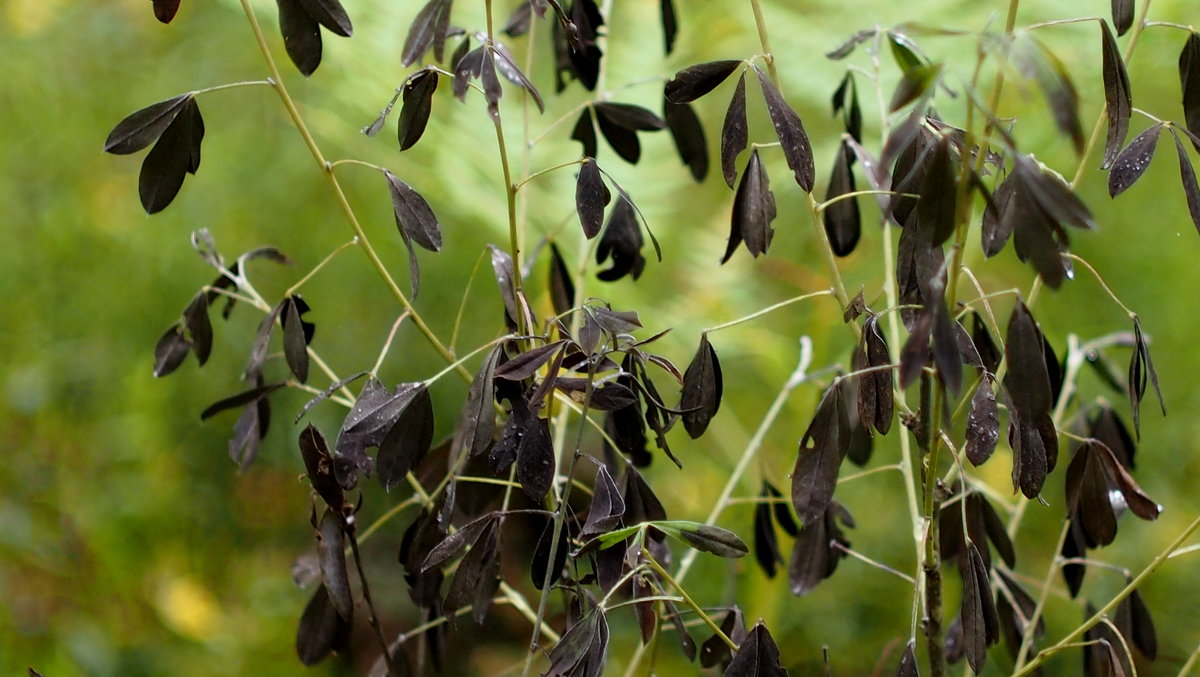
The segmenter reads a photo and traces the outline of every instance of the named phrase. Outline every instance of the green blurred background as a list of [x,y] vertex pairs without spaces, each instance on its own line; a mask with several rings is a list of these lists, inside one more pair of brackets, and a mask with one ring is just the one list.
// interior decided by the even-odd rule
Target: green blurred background
[[[213,273],[188,246],[189,232],[208,227],[227,258],[259,244],[276,244],[298,262],[294,269],[258,264],[250,270],[260,290],[272,300],[351,233],[273,92],[261,87],[218,92],[199,99],[208,129],[202,168],[165,213],[147,218],[136,200],[140,158],[102,155],[104,136],[128,112],[184,91],[266,75],[238,2],[187,0],[172,26],[158,25],[146,0],[5,0],[0,5],[0,57],[7,67],[0,90],[0,202],[6,207],[0,285],[5,310],[0,335],[0,432],[7,448],[0,470],[0,675],[36,667],[47,675],[288,674],[304,672],[293,651],[294,626],[308,595],[290,580],[291,563],[311,546],[308,494],[290,420],[308,396],[283,392],[257,464],[240,474],[224,450],[233,415],[200,423],[198,411],[234,391],[259,313],[244,306],[218,327],[213,359],[200,374],[191,358],[174,376],[156,381],[151,374],[153,343]],[[487,242],[506,243],[503,190],[491,127],[476,96],[459,105],[443,83],[426,139],[402,156],[395,151],[393,122],[374,140],[360,135],[405,76],[397,54],[419,3],[345,0],[357,30],[352,41],[325,36],[325,60],[307,81],[283,58],[272,2],[254,3],[305,117],[329,158],[355,157],[387,166],[425,195],[441,219],[446,241],[442,254],[420,253],[425,277],[418,307],[441,336],[448,337],[465,285]],[[1196,446],[1200,423],[1194,339],[1200,243],[1187,217],[1172,151],[1165,147],[1145,178],[1117,201],[1109,201],[1101,172],[1089,169],[1080,191],[1096,212],[1100,232],[1077,234],[1073,249],[1096,267],[1149,331],[1170,417],[1145,407],[1138,480],[1167,510],[1153,525],[1125,518],[1117,544],[1094,555],[1137,572],[1200,511]],[[599,161],[634,197],[664,245],[664,262],[650,262],[639,282],[588,283],[585,292],[639,311],[647,333],[674,326],[659,350],[682,365],[690,359],[700,329],[827,284],[804,203],[777,153],[763,151],[780,209],[771,256],[753,261],[741,251],[721,267],[732,195],[713,171],[701,187],[692,183],[666,134],[643,135],[644,160],[632,168],[603,148]],[[794,599],[782,577],[768,581],[750,561],[703,560],[691,582],[704,604],[742,603],[748,619],[766,618],[795,674],[809,674],[827,645],[835,675],[866,674],[908,629],[910,590],[904,582],[850,559],[811,596]],[[725,368],[726,400],[704,439],[671,434],[685,471],[657,461],[649,477],[675,519],[702,519],[796,358],[798,335],[816,341],[815,370],[848,359],[839,308],[822,298],[712,336]],[[815,139],[821,188],[838,131],[827,102],[848,64],[870,68],[865,50],[840,63],[821,56],[857,29],[912,20],[975,30],[1000,24],[1005,3],[962,0],[858,3],[776,0],[765,4],[786,93]],[[660,90],[653,78],[702,60],[746,57],[758,51],[752,16],[745,2],[680,2],[681,33],[675,54],[663,59],[655,2],[616,2],[608,77],[613,99],[659,108]],[[370,367],[398,309],[360,254],[349,249],[303,288],[318,327],[314,346],[341,376]],[[865,554],[903,570],[913,570],[899,474],[887,473],[842,486],[837,495],[859,521],[849,540]],[[1149,674],[1174,674],[1200,639],[1195,555],[1169,561],[1143,591],[1158,624],[1162,659]],[[1035,314],[1060,352],[1072,331],[1084,339],[1129,328],[1126,318],[1082,271],[1079,279],[1039,298]],[[1162,118],[1181,118],[1175,62],[1185,34],[1157,28],[1144,34],[1131,67],[1135,104]],[[520,656],[527,637],[524,622],[503,609],[484,635],[464,623],[452,645],[452,673],[500,673]],[[736,496],[755,494],[764,470],[782,488],[820,387],[806,384],[795,392]],[[1097,26],[1080,23],[1038,33],[1071,68],[1088,128],[1102,108]],[[405,287],[406,266],[382,180],[359,166],[340,173],[367,232]],[[579,253],[569,170],[536,180],[528,192],[529,244],[557,232],[569,261]],[[401,515],[364,547],[386,625],[394,631],[415,623],[395,562],[395,548],[410,515]],[[1022,117],[1017,133],[1027,148],[1069,176],[1075,167],[1070,147],[1053,133],[1039,96],[1030,87],[1010,87],[1006,110]],[[1061,471],[1046,485],[1050,508],[1033,505],[1019,541],[1018,572],[1041,578],[1062,515]],[[495,289],[485,266],[472,288],[458,347],[465,351],[501,331]],[[866,229],[859,250],[842,262],[849,287],[879,296],[881,248],[873,205],[863,202]],[[442,365],[406,324],[382,371],[388,381],[425,379]],[[992,261],[968,257],[987,289],[1029,288],[1033,278],[1009,248]],[[925,37],[921,46],[965,79],[975,47],[970,37]],[[1022,5],[1019,23],[1108,12],[1109,2],[1031,2]],[[577,84],[557,98],[544,67],[533,75],[549,102],[546,116],[531,121],[534,135],[584,98]],[[534,169],[578,156],[567,123],[550,134],[531,154]],[[450,432],[466,384],[447,378],[434,387],[439,437]],[[713,150],[730,83],[697,104]],[[1160,0],[1149,18],[1187,24],[1198,19],[1193,2]],[[1050,605],[1050,637],[1057,638],[1083,615],[1076,605],[1057,599]],[[1101,603],[1123,584],[1118,575],[1092,570],[1083,593]],[[628,617],[615,624],[611,670],[623,665],[635,642]],[[522,139],[520,97],[510,88],[503,103],[510,139]],[[751,141],[771,141],[771,131],[751,88]],[[459,0],[454,23],[481,28],[483,3]],[[749,537],[751,509],[745,503],[729,509],[721,523]],[[1006,496],[1009,461],[1005,451],[982,470]],[[400,499],[366,489],[367,521]],[[879,130],[869,82],[860,76],[870,140]],[[692,673],[667,642],[660,674]],[[1088,373],[1083,392],[1127,404]],[[873,466],[895,463],[894,436],[877,448]],[[332,435],[339,413],[328,405],[313,418]],[[339,658],[309,672],[336,675],[356,667]],[[534,265],[535,299],[545,309],[543,260]],[[1075,674],[1078,658],[1051,663],[1052,674]],[[995,650],[988,674],[1000,674],[1008,659]],[[950,122],[962,100],[942,104]]]

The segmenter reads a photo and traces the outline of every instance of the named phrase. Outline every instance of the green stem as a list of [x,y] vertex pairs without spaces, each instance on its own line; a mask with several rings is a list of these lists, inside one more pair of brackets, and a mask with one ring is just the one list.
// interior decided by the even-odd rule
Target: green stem
[[255,80],[253,81],[244,81],[213,86],[197,90],[192,94],[195,96],[229,89],[263,85],[270,86],[273,84],[271,80]]
[[668,573],[653,557],[647,549],[643,548],[642,553],[645,560],[651,569],[655,571],[661,578],[679,592],[686,605],[693,610],[735,654],[738,650],[738,645],[727,636],[720,627],[692,598],[683,586]]

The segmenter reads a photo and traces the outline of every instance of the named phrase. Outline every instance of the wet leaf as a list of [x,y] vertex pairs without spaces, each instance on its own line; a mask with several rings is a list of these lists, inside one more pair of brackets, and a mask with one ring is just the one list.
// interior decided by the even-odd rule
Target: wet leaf
[[286,52],[299,71],[306,76],[312,75],[320,64],[322,53],[322,41],[318,22],[306,11],[303,0],[276,0],[278,8],[280,28]]
[[439,75],[436,71],[422,70],[406,81],[402,89],[403,103],[397,126],[397,134],[400,150],[404,151],[414,146],[424,133],[431,113],[432,99],[438,85]]
[[307,666],[316,665],[336,649],[345,645],[348,641],[349,625],[338,614],[324,585],[320,585],[317,589],[305,608],[299,623],[295,646],[301,663]]
[[1093,442],[1094,452],[1106,473],[1123,496],[1125,504],[1135,515],[1144,520],[1154,521],[1162,511],[1162,507],[1145,494],[1108,447],[1098,442]]
[[1179,162],[1181,181],[1191,219],[1200,234],[1200,189],[1197,185],[1197,176],[1192,164],[1173,127],[1172,134],[1177,150]]
[[721,137],[721,160],[723,176],[730,189],[734,187],[737,174],[736,169],[736,158],[748,145],[748,129],[746,113],[745,75],[744,71],[739,79],[724,119]]
[[129,115],[114,127],[105,142],[104,151],[110,153],[121,155],[134,153],[148,146],[161,136],[193,99],[193,93],[189,92],[145,107]]
[[1200,136],[1200,35],[1193,31],[1189,35],[1178,61],[1178,68],[1182,93],[1182,104],[1184,113],[1186,129],[1193,135],[1193,143],[1199,151],[1200,145],[1194,138]]
[[[473,616],[477,623],[482,623],[491,600],[490,590],[494,590],[499,561],[499,548],[500,544],[498,520],[488,520],[459,563],[443,604],[446,615],[452,617],[454,611],[474,601],[482,602],[473,609]],[[477,593],[487,590],[488,594],[481,601]]]
[[296,417],[294,422],[298,423],[306,413],[318,404],[329,398],[333,393],[365,375],[370,372],[359,372],[335,382],[322,391],[307,402]]
[[[860,216],[857,198],[846,198],[827,205],[823,211],[823,219],[824,227],[832,249],[837,256],[847,256],[852,253],[859,240],[861,229]],[[856,190],[854,176],[849,163],[852,153],[844,140],[836,155],[834,165],[825,197],[826,202]]]
[[724,672],[724,677],[786,677],[787,671],[782,665],[779,649],[765,625],[760,621],[749,632],[739,647],[738,651]]
[[495,369],[494,377],[512,381],[521,381],[533,375],[542,366],[558,353],[565,344],[565,339],[533,348],[532,348],[512,358]]
[[751,153],[735,197],[731,222],[731,232],[726,251],[721,261],[722,264],[728,261],[740,243],[745,242],[747,250],[755,257],[766,253],[774,234],[774,229],[770,226],[777,214],[774,195],[769,186],[769,178],[755,148]]
[[718,413],[723,392],[723,381],[719,359],[706,334],[702,334],[699,346],[685,373],[679,408],[687,412],[682,416],[685,429],[692,439],[697,439],[703,434],[712,418]]
[[178,113],[162,132],[154,146],[144,159],[139,177],[139,194],[142,205],[148,214],[154,214],[166,208],[178,194],[187,173],[195,173],[199,164],[200,145],[204,135],[203,121],[196,100],[189,96]]
[[306,12],[321,25],[335,34],[344,37],[350,37],[353,32],[352,24],[348,16],[338,0],[301,0],[301,4]]
[[999,438],[1000,428],[996,398],[990,383],[991,379],[990,375],[982,379],[973,397],[966,430],[966,452],[968,460],[975,466],[980,466],[990,458],[995,449]]
[[919,673],[917,661],[915,654],[915,642],[911,639],[906,645],[896,672],[894,677],[919,677]]
[[677,72],[673,78],[666,84],[665,94],[667,101],[676,104],[682,104],[692,102],[710,92],[727,79],[744,62],[740,60],[720,60],[693,65]]
[[792,475],[792,503],[802,524],[807,526],[822,515],[832,499],[839,470],[850,440],[850,434],[846,413],[846,403],[842,401],[842,386],[836,383],[825,391],[811,422],[800,442],[798,455]]
[[1131,186],[1144,174],[1152,160],[1158,139],[1163,123],[1157,123],[1140,134],[1123,150],[1116,157],[1109,171],[1108,186],[1110,196],[1115,197],[1123,192]]
[[547,420],[532,416],[529,420],[522,433],[517,452],[517,465],[516,476],[527,496],[536,503],[540,503],[550,489],[555,473],[555,463],[554,448]]
[[664,100],[664,118],[683,163],[690,168],[693,178],[701,183],[707,174],[709,161],[703,127],[702,123],[691,106],[687,104],[676,104]]
[[812,150],[801,120],[762,70],[754,65],[754,70],[759,79],[768,111],[788,167],[793,171],[797,184],[806,192],[812,192],[815,179],[814,160]]
[[155,361],[153,374],[156,378],[168,375],[174,371],[182,364],[191,348],[192,344],[190,340],[184,336],[180,326],[176,324],[171,326],[158,340],[155,347]]
[[430,0],[417,14],[409,30],[402,53],[401,62],[404,67],[410,66],[420,60],[425,52],[432,46],[434,50],[434,57],[439,63],[443,60],[445,40],[448,32],[452,4],[452,0]]
[[1132,25],[1134,18],[1134,0],[1111,0],[1112,22],[1117,32],[1118,37],[1124,35]]
[[[1127,136],[1132,109],[1131,87],[1125,64],[1117,44],[1107,23],[1101,21],[1103,66],[1103,75],[1108,131],[1104,158],[1101,168],[1108,169],[1113,165]],[[1130,9],[1129,19],[1132,20],[1132,0],[1113,0],[1114,20],[1116,22],[1117,4],[1127,4]],[[1128,27],[1127,23],[1123,30],[1119,25],[1118,29],[1122,34]]]
[[376,469],[381,486],[389,492],[398,485],[411,470],[416,467],[431,448],[435,427],[434,411],[427,387],[422,383],[380,443],[376,457]]
[[593,157],[588,157],[582,162],[578,176],[576,188],[576,210],[586,238],[591,239],[600,233],[604,215],[604,208],[611,199],[611,195],[602,178],[601,172]]

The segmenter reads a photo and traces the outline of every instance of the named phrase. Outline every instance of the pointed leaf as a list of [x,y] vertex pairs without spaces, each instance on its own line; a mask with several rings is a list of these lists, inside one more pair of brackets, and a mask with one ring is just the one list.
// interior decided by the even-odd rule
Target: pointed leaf
[[702,334],[698,349],[685,373],[679,408],[688,412],[683,415],[684,428],[692,439],[697,439],[703,434],[711,420],[718,412],[723,392],[723,381],[719,359],[706,334]]
[[431,448],[435,427],[434,412],[431,399],[426,386],[422,384],[397,419],[380,444],[376,458],[376,470],[381,486],[389,492],[401,483],[404,477],[418,464]]
[[590,107],[585,107],[572,131],[571,139],[578,141],[583,145],[583,155],[593,158],[597,155],[598,146],[593,119],[592,111]]
[[177,369],[183,362],[192,346],[192,342],[183,335],[180,325],[176,324],[169,328],[158,340],[155,347],[155,361],[153,374],[156,378],[168,375]]
[[777,214],[774,195],[769,186],[769,178],[756,150],[752,151],[734,199],[731,235],[722,264],[730,258],[738,243],[744,241],[747,249],[754,257],[766,253],[773,238],[774,230],[771,225]]
[[353,613],[353,601],[345,559],[344,538],[341,515],[327,508],[323,514],[317,534],[319,559],[323,582],[334,608],[342,619],[351,621]]
[[431,113],[432,99],[438,85],[439,75],[436,71],[422,70],[406,81],[402,89],[403,103],[397,126],[397,134],[400,151],[407,150],[417,143],[425,131]]
[[814,416],[799,445],[799,452],[792,475],[792,501],[802,524],[806,526],[820,518],[829,504],[836,486],[838,473],[849,443],[849,430],[846,418],[846,403],[842,401],[842,388],[839,383],[827,389],[818,406]]
[[279,23],[286,51],[293,63],[303,75],[309,76],[318,68],[322,55],[322,40],[319,29],[319,23],[306,11],[303,0],[276,0],[279,12]]
[[512,381],[520,381],[530,377],[543,365],[551,359],[565,344],[565,339],[533,348],[532,348],[514,357],[495,369],[494,377]]
[[794,174],[796,181],[805,192],[811,192],[814,186],[815,176],[813,153],[801,120],[762,70],[753,66],[760,83],[768,111],[787,164]]
[[1153,157],[1157,142],[1163,123],[1157,123],[1143,132],[1131,142],[1128,146],[1117,155],[1109,171],[1108,186],[1110,196],[1115,197],[1125,191],[1145,173]]
[[145,107],[129,115],[114,127],[105,142],[104,151],[120,155],[134,153],[148,146],[160,137],[193,98],[193,93],[189,92]]
[[[1132,109],[1131,87],[1125,64],[1117,44],[1106,22],[1101,21],[1103,66],[1103,73],[1108,131],[1104,158],[1101,169],[1109,169],[1115,161],[1127,135]],[[1130,13],[1129,19],[1132,19],[1132,0],[1113,0],[1114,20],[1116,22],[1117,4],[1128,4]],[[1119,33],[1125,30],[1118,26]]]
[[305,608],[298,627],[295,646],[301,663],[307,666],[315,665],[348,640],[349,624],[343,621],[334,607],[325,586],[321,585],[317,589]]
[[430,0],[416,15],[407,35],[401,58],[402,65],[406,67],[416,63],[432,44],[435,58],[440,63],[443,59],[445,39],[448,32],[452,4],[451,0]]
[[495,431],[494,384],[494,372],[502,352],[502,347],[498,344],[488,353],[475,376],[469,388],[467,399],[457,425],[452,446],[454,457],[465,452],[472,457],[482,454],[491,443]]
[[683,163],[690,168],[693,178],[701,183],[707,174],[709,161],[703,127],[702,123],[691,106],[687,104],[675,104],[665,100],[664,105],[664,118]]
[[158,213],[170,204],[178,193],[188,172],[194,172],[198,162],[198,149],[203,136],[203,128],[198,107],[194,99],[189,96],[176,116],[165,129],[143,162],[139,178],[139,193],[142,205],[148,214]]
[[1182,93],[1182,104],[1184,112],[1186,129],[1193,135],[1193,143],[1199,151],[1200,145],[1195,139],[1200,136],[1200,35],[1193,31],[1189,35],[1178,61],[1178,68]]
[[391,196],[395,220],[399,230],[425,249],[435,252],[440,251],[442,240],[439,223],[431,208],[421,195],[390,172],[384,172]]
[[1173,127],[1172,134],[1177,150],[1180,169],[1180,177],[1188,208],[1189,214],[1199,234],[1200,232],[1200,189],[1197,185],[1197,176],[1183,145]]
[[1124,35],[1132,25],[1134,18],[1134,0],[1111,0],[1112,22],[1117,32],[1118,37]]
[[728,558],[740,558],[749,552],[747,545],[734,533],[725,529],[709,525],[700,525],[694,529],[681,529],[680,534],[682,540],[695,549]]
[[678,27],[676,14],[673,2],[672,0],[661,0],[660,7],[660,14],[664,37],[664,45],[665,53],[669,55],[673,50],[676,39]]
[[697,64],[679,71],[675,75],[666,85],[666,97],[669,102],[677,104],[689,103],[712,91],[724,81],[744,62],[740,60],[723,60]]
[[1064,64],[1041,43],[1028,33],[1023,33],[1013,43],[1013,57],[1017,66],[1025,76],[1036,81],[1049,105],[1057,127],[1070,138],[1077,153],[1081,153],[1084,145],[1083,133],[1079,118],[1078,103],[1078,96]]
[[966,429],[966,455],[973,466],[980,466],[990,458],[996,447],[999,438],[1000,428],[998,417],[998,406],[990,382],[990,377],[985,377],[980,383],[973,398]]
[[625,511],[625,503],[620,491],[608,470],[605,466],[600,466],[597,470],[593,487],[593,494],[587,520],[582,529],[581,534],[586,537],[602,533],[618,526]]
[[721,138],[721,158],[723,177],[730,188],[734,188],[736,176],[736,158],[748,145],[748,128],[746,114],[745,71],[739,79],[724,119]]
[[[827,205],[823,211],[823,219],[824,227],[832,249],[837,256],[847,256],[852,253],[859,240],[861,230],[860,215],[856,198],[847,198]],[[842,145],[838,150],[825,197],[827,203],[832,199],[856,191],[854,176],[849,163],[853,156],[844,140]]]
[[301,0],[301,4],[306,12],[321,25],[337,35],[344,37],[350,37],[353,32],[352,23],[338,0]]
[[1162,412],[1166,416],[1165,406],[1155,369],[1150,354],[1148,344],[1142,332],[1139,319],[1135,315],[1134,324],[1135,344],[1129,367],[1127,386],[1133,414],[1135,432],[1140,438],[1140,404],[1145,392],[1148,380],[1154,389]]
[[284,333],[283,339],[285,359],[290,369],[300,383],[306,383],[309,365],[309,356],[307,350],[307,343],[303,325],[301,321],[296,297],[289,297],[284,300],[284,308],[281,316]]
[[779,649],[765,625],[760,621],[748,634],[740,645],[737,653],[724,672],[724,677],[785,677],[789,672],[782,666]]
[[284,381],[255,387],[219,401],[206,408],[201,414],[201,420],[205,420],[225,410],[242,406],[259,400],[286,385]]
[[582,162],[578,176],[576,188],[576,210],[586,238],[591,239],[598,235],[602,226],[604,214],[604,208],[612,196],[604,183],[598,166],[593,158],[589,157]]
[[168,24],[174,19],[182,0],[153,0],[153,9],[155,16],[161,23]]

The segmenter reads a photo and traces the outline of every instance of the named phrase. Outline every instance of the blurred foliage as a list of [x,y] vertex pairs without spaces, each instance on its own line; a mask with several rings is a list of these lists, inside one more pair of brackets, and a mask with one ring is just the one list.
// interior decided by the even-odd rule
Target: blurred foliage
[[[0,251],[2,389],[0,428],[8,448],[0,476],[0,674],[17,674],[30,665],[50,675],[285,674],[302,672],[293,650],[294,628],[308,593],[295,589],[288,569],[311,545],[308,498],[290,420],[307,396],[285,393],[257,464],[240,475],[224,451],[232,415],[201,424],[197,412],[241,387],[236,378],[259,317],[245,306],[219,327],[212,362],[198,374],[191,357],[179,373],[157,382],[150,373],[153,343],[212,273],[187,244],[190,231],[209,227],[226,257],[263,243],[278,245],[299,263],[293,270],[258,264],[250,273],[271,299],[351,234],[274,94],[262,86],[218,92],[200,99],[208,129],[203,167],[166,212],[148,219],[137,204],[137,159],[101,155],[104,136],[127,112],[190,89],[264,77],[263,66],[237,1],[187,2],[172,26],[157,25],[145,0],[7,0],[0,4],[0,60],[8,66],[0,92],[0,193],[8,234]],[[358,32],[351,41],[327,37],[324,65],[306,81],[285,64],[285,76],[327,154],[384,164],[423,193],[438,213],[447,238],[443,254],[421,253],[424,278],[418,306],[443,338],[450,335],[464,288],[487,242],[506,243],[503,193],[492,130],[477,96],[462,106],[440,91],[427,138],[398,156],[390,127],[373,140],[360,134],[403,79],[398,49],[419,2],[347,1]],[[1145,414],[1138,480],[1167,510],[1155,524],[1128,523],[1119,544],[1095,555],[1136,572],[1198,512],[1200,396],[1195,345],[1198,241],[1187,218],[1172,159],[1166,156],[1137,187],[1112,203],[1100,172],[1089,166],[1080,191],[1099,216],[1100,232],[1077,235],[1073,247],[1144,320],[1171,415]],[[588,283],[585,292],[640,313],[647,333],[674,326],[660,349],[682,364],[691,356],[700,329],[827,284],[803,201],[776,154],[765,154],[781,210],[772,255],[753,261],[741,251],[721,268],[731,196],[718,177],[693,185],[666,133],[645,137],[643,163],[631,168],[603,150],[599,161],[639,202],[666,253],[638,282]],[[865,674],[887,650],[893,665],[909,623],[909,586],[851,559],[809,597],[793,598],[782,576],[770,582],[749,561],[702,561],[690,584],[711,604],[740,602],[749,620],[766,618],[796,674],[809,674],[827,645],[835,674]],[[694,443],[673,432],[685,471],[657,460],[650,478],[674,518],[702,519],[773,396],[795,364],[798,335],[814,337],[817,369],[849,359],[839,308],[822,298],[712,336],[725,369],[726,401],[705,438]],[[827,103],[846,66],[822,57],[856,29],[911,20],[976,30],[1002,23],[1003,3],[942,0],[859,3],[777,0],[765,4],[787,97],[803,116],[816,145],[819,183],[832,161],[838,130]],[[615,3],[608,79],[613,98],[658,108],[657,76],[703,60],[746,57],[758,51],[752,15],[744,2],[680,2],[682,28],[676,54],[663,61],[654,1]],[[318,326],[314,345],[340,375],[370,367],[398,309],[360,255],[349,249],[303,289]],[[910,571],[911,551],[899,474],[887,473],[844,485],[838,495],[859,521],[849,540],[874,559]],[[1187,557],[1168,563],[1143,590],[1159,626],[1162,666],[1178,666],[1197,643],[1195,562]],[[1086,339],[1130,327],[1088,274],[1038,299],[1037,313],[1051,342],[1062,351],[1069,330]],[[1146,32],[1130,69],[1136,104],[1163,118],[1180,118],[1175,62],[1184,34],[1171,29]],[[528,252],[546,235],[557,236],[572,262],[579,252],[569,171],[538,178],[528,192]],[[525,651],[526,622],[504,610],[482,631],[466,630],[450,674],[500,672]],[[1089,125],[1102,108],[1098,30],[1090,23],[1046,29],[1038,34],[1071,68]],[[404,280],[405,263],[381,179],[362,167],[346,167],[349,198],[388,265]],[[364,547],[387,627],[414,625],[394,557],[405,519],[395,519]],[[820,388],[798,388],[766,440],[760,465],[782,488]],[[1067,175],[1075,168],[1070,145],[1055,136],[1035,91],[1008,88],[1026,145]],[[1051,508],[1032,506],[1018,542],[1020,572],[1041,579],[1061,514],[1061,475],[1046,492]],[[486,263],[472,285],[457,346],[463,351],[496,334],[502,319]],[[382,370],[388,380],[425,378],[441,365],[407,325]],[[843,262],[849,287],[879,293],[880,231],[868,226],[858,251]],[[1029,288],[1033,278],[1008,249],[993,261],[967,257],[987,289]],[[1108,2],[1031,2],[1022,4],[1018,24],[1108,11]],[[921,38],[923,46],[966,80],[974,43],[965,36]],[[439,436],[448,434],[466,385],[447,378],[434,387]],[[535,169],[577,156],[564,125],[535,147],[529,166]],[[572,109],[582,97],[576,84],[530,123],[533,134]],[[697,106],[714,148],[728,85]],[[1196,21],[1192,2],[1155,1],[1152,20]],[[1058,599],[1050,607],[1050,638],[1075,625],[1082,612]],[[1123,583],[1115,574],[1091,571],[1084,594],[1103,601]],[[512,91],[502,102],[511,138],[521,139],[520,98]],[[746,503],[728,510],[721,523],[748,536],[752,510]],[[481,27],[483,2],[456,2],[455,23]],[[666,633],[659,652],[673,674],[688,673]],[[274,3],[254,2],[278,55]],[[366,497],[368,522],[396,501],[371,488]],[[1007,496],[1007,453],[984,469]],[[1082,389],[1127,405],[1088,374]],[[891,439],[877,450],[873,467],[896,462]],[[768,140],[769,124],[751,113],[751,139]],[[737,496],[756,494],[761,475],[751,470]],[[1050,664],[1052,674],[1074,674],[1073,656]],[[337,412],[317,410],[316,422],[332,430]],[[314,672],[335,675],[350,665],[333,661]],[[868,136],[880,129],[866,95]],[[630,626],[622,626],[616,647],[632,647]],[[614,672],[626,659],[618,648],[611,660]],[[848,62],[870,68],[862,50]],[[534,76],[549,95],[549,73]],[[863,200],[866,226],[877,213]],[[886,92],[896,75],[887,63]]]

